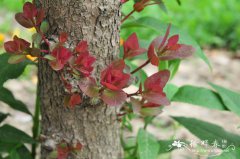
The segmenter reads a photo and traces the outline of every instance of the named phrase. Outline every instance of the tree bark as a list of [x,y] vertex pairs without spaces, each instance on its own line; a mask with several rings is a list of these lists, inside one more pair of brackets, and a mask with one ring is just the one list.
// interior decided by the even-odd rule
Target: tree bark
[[[83,146],[82,150],[76,155],[72,156],[68,158],[85,159],[120,159],[122,154],[119,132],[119,124],[116,117],[117,108],[107,106],[102,103],[94,105],[89,103],[89,98],[84,98],[83,104],[71,109],[64,107],[63,102],[65,92],[59,73],[51,69],[46,61],[39,61],[39,91],[41,102],[41,113],[42,121],[41,134],[46,136],[47,140],[42,144],[41,151],[41,158],[46,159],[52,151],[56,150],[56,144],[60,143],[63,139],[69,143],[76,143],[79,141]],[[120,0],[40,0],[35,2],[39,5],[44,8],[50,27],[48,34],[48,38],[50,38],[54,35],[59,35],[60,32],[67,32],[69,36],[69,43],[71,47],[81,40],[83,39],[88,41],[90,52],[95,56],[97,60],[95,68],[94,76],[98,79],[101,70],[115,58],[115,56],[119,51],[119,38],[120,16]]]

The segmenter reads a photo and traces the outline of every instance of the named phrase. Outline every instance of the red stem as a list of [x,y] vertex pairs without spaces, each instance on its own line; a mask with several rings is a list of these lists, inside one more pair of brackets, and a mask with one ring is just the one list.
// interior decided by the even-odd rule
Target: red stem
[[135,73],[144,67],[148,64],[150,63],[150,59],[147,60],[147,61],[137,68],[130,73],[133,74]]
[[39,50],[44,53],[49,53],[49,51],[47,50]]
[[135,9],[133,10],[121,20],[121,24],[122,23],[132,15],[135,11]]
[[127,98],[128,97],[136,96],[142,93],[139,93],[139,91],[136,92],[131,94],[127,94]]

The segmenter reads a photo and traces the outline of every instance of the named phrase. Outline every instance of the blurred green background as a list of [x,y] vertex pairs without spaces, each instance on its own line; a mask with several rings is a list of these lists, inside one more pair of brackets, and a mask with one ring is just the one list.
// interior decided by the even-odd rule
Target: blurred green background
[[[185,30],[187,30],[192,37],[203,47],[226,48],[235,51],[240,48],[240,0],[199,0],[201,1],[193,0],[181,0],[181,5],[179,6],[176,0],[163,0],[166,7],[166,12],[161,9],[157,6],[152,6],[145,8],[143,12],[139,13],[134,13],[133,17],[151,16],[161,21],[166,22],[170,22]],[[0,51],[3,52],[2,48],[3,42],[9,39],[14,35],[26,35],[27,30],[23,30],[20,26],[15,23],[13,17],[15,12],[21,11],[22,5],[26,0],[0,0]],[[131,11],[133,2],[131,1],[123,5],[123,13],[127,14]]]
[[[133,16],[137,18],[141,16],[150,16],[164,22],[170,22],[185,30],[203,47],[226,48],[235,51],[240,48],[239,43],[240,45],[240,1],[238,0],[181,0],[181,5],[179,6],[176,0],[164,0],[165,7],[166,11],[157,6],[150,6],[146,8],[140,13],[134,13]],[[132,2],[128,2],[123,8],[123,11],[126,15],[132,8]]]

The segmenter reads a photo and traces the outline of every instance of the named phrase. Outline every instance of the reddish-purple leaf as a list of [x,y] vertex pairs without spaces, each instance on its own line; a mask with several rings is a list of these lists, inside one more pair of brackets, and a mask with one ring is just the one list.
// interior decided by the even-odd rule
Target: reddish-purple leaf
[[67,159],[68,156],[70,152],[70,150],[67,144],[66,143],[62,143],[58,145],[57,148],[57,159]]
[[168,46],[169,48],[177,44],[179,39],[179,35],[174,35],[172,36],[168,39],[167,47]]
[[160,91],[159,92],[151,91],[147,91],[149,92],[144,92],[143,94],[143,98],[147,100],[148,102],[160,105],[169,105],[170,103],[168,99],[167,98],[165,93]]
[[94,78],[88,77],[84,78],[82,78],[79,82],[79,86],[82,92],[88,96],[91,97],[98,97],[99,95],[99,89]]
[[37,9],[35,5],[29,2],[26,2],[23,7],[23,13],[25,17],[29,19],[33,19],[37,14]]
[[147,78],[145,82],[144,81],[144,86],[145,90],[154,90],[159,88],[163,89],[169,79],[170,75],[170,72],[167,70],[162,70],[164,71],[160,71],[154,74]]
[[78,94],[74,94],[72,95],[71,96],[69,102],[69,104],[68,104],[70,108],[72,108],[81,103],[82,100],[80,95]]
[[188,57],[192,55],[195,51],[195,50],[192,46],[183,44],[179,44],[180,47],[176,50],[168,50],[166,51],[162,54],[161,55],[159,58],[161,60],[172,60],[177,58],[180,59]]
[[12,41],[9,41],[4,43],[4,49],[7,51],[5,52],[12,53],[16,53],[18,51],[18,47],[16,42]]
[[158,54],[157,50],[158,52],[158,47],[161,43],[163,39],[163,37],[161,36],[156,38],[155,38],[150,45],[148,49],[148,58],[149,58],[152,65],[158,66],[159,62]]
[[66,42],[68,38],[68,34],[66,32],[62,32],[61,34],[60,32],[59,39],[60,44],[61,43],[65,43]]
[[53,61],[49,61],[49,63],[53,70],[58,71],[62,69],[63,69],[64,65],[64,64],[60,62],[62,61],[55,60]]
[[163,38],[163,39],[160,45],[159,44],[158,50],[160,50],[164,45],[165,44],[170,32],[171,24],[169,24],[166,32],[164,37]]
[[35,27],[34,26],[34,25],[31,20],[27,19],[23,14],[24,13],[17,13],[15,16],[16,21],[21,25],[24,27],[29,28]]
[[40,25],[38,24],[42,23],[43,19],[44,21],[45,14],[43,9],[39,9],[36,16],[36,25]]
[[91,75],[91,73],[93,70],[93,66],[92,66],[95,61],[96,61],[95,57],[91,56],[88,51],[80,53],[79,54],[75,61],[73,62],[74,68],[81,72],[83,76],[87,77]]
[[164,94],[163,89],[169,79],[170,75],[170,73],[168,70],[164,70],[156,73],[147,78],[145,82],[144,83],[144,87],[143,98],[149,102],[150,103],[160,105],[169,105],[170,103],[166,97],[165,92]]
[[16,36],[14,36],[13,41],[9,41],[4,43],[4,47],[7,52],[9,53],[22,54],[23,52],[24,51],[30,47],[30,43],[26,41],[23,39],[19,38]]
[[88,46],[87,41],[80,41],[77,45],[75,49],[77,53],[78,52],[79,53],[88,52]]
[[161,105],[153,103],[147,102],[148,103],[144,103],[143,108],[147,108],[156,107],[160,107]]
[[57,70],[55,71],[61,70],[71,57],[72,55],[71,51],[66,48],[62,46],[58,46],[60,47],[55,48],[51,53],[52,56],[56,58],[57,59],[53,61],[49,61],[50,66],[55,70]]
[[127,86],[130,79],[130,74],[124,73],[123,71],[125,67],[125,64],[123,60],[118,60],[116,61],[115,61],[111,64],[104,70],[101,73],[101,79],[100,83],[107,88],[108,88],[112,90],[120,90]]
[[124,59],[129,58],[131,58],[141,54],[147,51],[146,49],[142,48],[139,47],[139,44],[138,39],[136,33],[133,33],[133,34],[129,36],[129,38],[125,41],[123,45],[124,49],[124,57],[123,57]]
[[110,106],[120,106],[125,102],[127,98],[127,94],[123,91],[121,90],[115,91],[107,89],[106,89],[102,92],[101,97],[101,98],[104,102],[105,103]]

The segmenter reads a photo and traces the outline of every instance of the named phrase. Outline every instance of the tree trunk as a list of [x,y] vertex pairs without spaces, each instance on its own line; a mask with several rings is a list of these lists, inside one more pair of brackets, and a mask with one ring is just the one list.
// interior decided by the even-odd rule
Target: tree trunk
[[[101,103],[96,105],[89,104],[89,98],[84,98],[83,104],[71,109],[64,107],[63,100],[65,93],[62,80],[61,82],[59,73],[52,70],[46,61],[39,61],[39,90],[41,102],[42,123],[41,134],[47,137],[47,140],[42,144],[41,155],[42,159],[48,158],[49,154],[56,149],[55,145],[64,140],[70,143],[77,143],[78,141],[84,146],[78,154],[68,158],[87,159],[120,159],[122,154],[119,132],[119,124],[116,118],[116,114],[117,108],[113,107],[109,107]],[[59,35],[60,32],[67,32],[69,36],[70,46],[74,46],[78,42],[83,39],[88,41],[90,52],[97,58],[94,75],[98,79],[101,70],[115,58],[115,56],[119,51],[119,38],[120,16],[120,0],[37,0],[36,3],[44,8],[50,27],[48,38],[50,38],[54,35]]]

